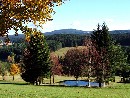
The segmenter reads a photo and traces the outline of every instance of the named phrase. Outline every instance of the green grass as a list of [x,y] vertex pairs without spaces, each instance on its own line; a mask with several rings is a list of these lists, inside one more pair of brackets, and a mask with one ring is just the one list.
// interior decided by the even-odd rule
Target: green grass
[[[64,47],[66,48],[62,48],[54,52],[59,56],[64,56],[68,50],[73,48],[75,47]],[[79,46],[76,48],[82,48],[84,46]]]
[[[0,98],[129,98],[130,96],[130,84],[116,83],[111,83],[110,86],[109,86],[105,88],[96,88],[78,87],[67,87],[56,85],[40,85],[42,86],[28,85],[27,83],[20,81],[20,79],[17,75],[15,81],[11,81],[10,78],[8,81],[4,81],[0,80]],[[74,79],[73,77],[69,77],[55,76],[56,82],[59,81],[70,79]],[[47,83],[47,79],[45,79],[46,81]],[[7,80],[7,77],[6,78]]]
[[62,48],[54,52],[59,56],[64,56],[68,50],[72,48],[73,47],[64,47],[66,48]]
[[78,87],[68,87],[52,86],[39,86],[27,85],[24,83],[14,83],[14,84],[6,82],[0,82],[0,98],[129,98],[130,94],[130,84],[118,84],[112,87],[102,88],[94,88]]

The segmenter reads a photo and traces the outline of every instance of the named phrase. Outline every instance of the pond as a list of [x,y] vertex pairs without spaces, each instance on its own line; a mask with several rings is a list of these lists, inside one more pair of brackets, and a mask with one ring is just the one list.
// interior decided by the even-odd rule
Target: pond
[[[88,86],[88,84],[89,82],[84,80],[66,80],[62,82],[63,85],[68,86]],[[90,84],[91,86],[95,86],[98,87],[99,85],[99,83],[95,82],[90,82]]]

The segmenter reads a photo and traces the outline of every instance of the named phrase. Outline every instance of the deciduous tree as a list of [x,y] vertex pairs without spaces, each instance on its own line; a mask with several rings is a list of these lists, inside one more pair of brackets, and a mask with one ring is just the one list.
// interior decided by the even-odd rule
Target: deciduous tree
[[59,64],[59,59],[57,55],[53,52],[50,54],[51,63],[52,67],[51,65],[51,74],[53,77],[53,84],[54,82],[54,75],[61,75],[62,73],[62,67],[60,63]]
[[87,61],[88,63],[88,59],[86,62],[87,56],[87,54],[86,56],[87,51],[83,49],[77,48],[73,48],[69,50],[68,50],[66,54],[65,53],[63,68],[64,74],[69,75],[71,75],[75,77],[76,79],[77,80],[79,76],[81,76],[83,72],[84,67],[85,68],[86,63]]
[[[16,31],[20,30],[24,33],[26,33],[27,29],[25,24],[29,23],[30,22],[34,23],[36,26],[40,26],[48,21],[52,20],[52,14],[56,13],[55,12],[53,9],[55,6],[60,5],[65,1],[67,0],[0,0],[0,36],[6,36],[8,37],[8,34],[9,30],[14,29],[15,31],[16,36],[19,33]],[[8,42],[8,38],[6,39]]]
[[21,73],[20,72],[20,68],[18,64],[12,64],[10,68],[10,73],[13,77],[13,81],[14,79],[14,75]]

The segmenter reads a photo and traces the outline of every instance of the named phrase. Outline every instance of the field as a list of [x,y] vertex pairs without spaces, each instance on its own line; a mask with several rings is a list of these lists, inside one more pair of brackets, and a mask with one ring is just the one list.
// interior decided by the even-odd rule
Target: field
[[[44,85],[38,86],[34,85],[30,85],[22,81],[16,77],[16,79],[15,81],[7,80],[9,81],[4,81],[0,80],[0,98],[129,98],[130,94],[130,84],[112,83],[108,87],[104,88],[96,88],[78,87],[68,87],[56,85]],[[66,77],[60,77],[56,76],[56,81],[59,81],[63,79],[75,79],[71,77],[68,78]]]
[[[115,83],[121,79],[118,77],[116,77],[116,82],[111,82],[110,85],[104,88],[97,88],[79,87],[70,87],[59,85],[58,84],[59,81],[68,80],[72,80],[76,79],[74,77],[56,76],[55,77],[55,84],[49,84],[50,80],[45,78],[44,80],[45,84],[43,85],[38,86],[34,85],[30,85],[23,81],[20,76],[15,76],[15,80],[13,82],[12,80],[12,76],[7,76],[5,77],[6,81],[3,81],[1,75],[0,78],[0,98],[130,98],[130,84],[119,83]],[[63,48],[55,52],[57,54],[60,56],[63,56],[69,48]],[[84,77],[80,77],[79,79],[85,79]]]
[[66,48],[62,48],[54,52],[59,56],[64,56],[67,51],[73,47],[64,47]]
[[[68,50],[73,48],[75,47],[64,47],[66,48],[62,48],[54,52],[59,56],[64,56]],[[83,48],[83,46],[79,46],[76,48]]]

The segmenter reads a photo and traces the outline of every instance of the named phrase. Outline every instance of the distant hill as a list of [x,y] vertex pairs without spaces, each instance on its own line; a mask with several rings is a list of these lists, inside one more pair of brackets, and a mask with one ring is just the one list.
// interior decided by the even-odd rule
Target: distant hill
[[114,30],[109,32],[112,34],[119,34],[130,33],[130,30]]
[[9,38],[12,38],[10,39],[15,38],[24,38],[26,36],[23,34],[18,34],[18,36],[13,35],[9,35]]
[[[59,30],[55,30],[51,32],[45,32],[44,34],[45,36],[49,35],[60,34],[77,34],[84,35],[91,34],[92,31],[85,31],[73,29],[63,29]],[[109,32],[111,33],[109,34],[122,34],[126,33],[130,34],[130,30],[114,30]],[[23,35],[25,34],[20,34],[17,36],[13,35],[9,35],[9,37],[12,41],[12,39],[18,39],[26,37]],[[0,39],[3,39],[1,36]]]
[[[44,35],[48,35],[59,34],[83,34],[81,35],[87,34],[91,34],[93,32],[91,31],[85,31],[73,29],[62,29],[60,30],[55,30],[51,32],[45,32]],[[109,34],[119,34],[126,33],[130,33],[130,30],[114,30],[109,32],[111,33]]]
[[60,34],[88,34],[92,31],[85,31],[73,29],[62,29],[60,30],[55,30],[51,32],[49,32],[43,33],[46,35]]

